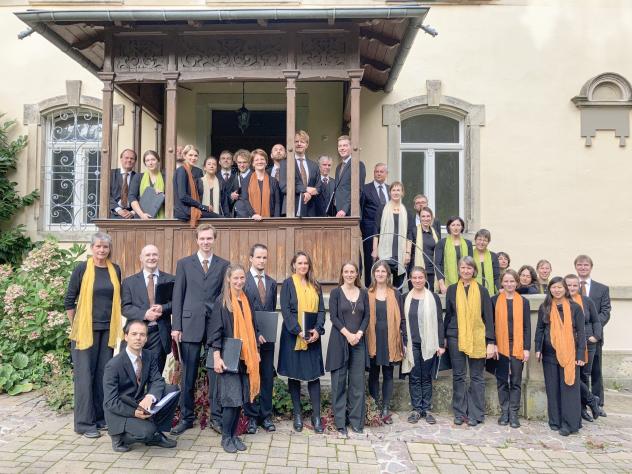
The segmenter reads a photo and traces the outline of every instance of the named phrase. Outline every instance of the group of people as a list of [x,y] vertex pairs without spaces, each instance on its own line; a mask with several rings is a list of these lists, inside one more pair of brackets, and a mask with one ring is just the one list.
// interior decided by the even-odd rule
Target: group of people
[[[272,147],[270,155],[263,149],[248,150],[240,149],[232,153],[228,150],[222,151],[218,157],[207,156],[199,168],[199,151],[194,145],[188,145],[178,150],[178,162],[174,177],[174,218],[190,222],[194,228],[199,219],[226,217],[251,218],[255,220],[286,215],[287,171],[286,149],[281,143]],[[326,155],[319,156],[318,162],[308,159],[309,135],[300,129],[294,138],[296,216],[303,217],[335,216],[343,217],[351,214],[351,149],[350,138],[345,135],[338,137],[337,146],[340,162],[332,176],[332,158]],[[120,168],[112,170],[110,181],[110,218],[139,219],[164,218],[165,177],[159,154],[151,149],[143,154],[144,173],[136,173],[136,152],[127,148],[120,154]],[[149,210],[147,204],[142,208],[142,197],[149,187],[162,198],[162,206]],[[360,161],[360,184],[364,184],[366,171],[364,165]],[[154,203],[151,198],[146,203]]]
[[[432,411],[432,382],[441,358],[449,358],[452,370],[454,424],[475,426],[485,421],[484,372],[487,365],[495,368],[501,415],[497,423],[519,428],[522,370],[532,348],[529,301],[518,291],[521,276],[509,267],[490,285],[480,274],[492,276],[494,271],[480,238],[490,236],[479,231],[474,246],[453,239],[444,244],[444,261],[437,286],[445,291],[445,315],[426,266],[414,264],[407,273],[410,285],[405,296],[393,283],[396,277],[389,261],[380,259],[371,266],[369,288],[361,284],[359,267],[354,261],[342,264],[338,285],[329,295],[331,330],[324,359],[320,340],[325,332],[325,309],[322,291],[309,254],[299,251],[291,258],[291,276],[284,281],[278,298],[277,282],[266,273],[268,250],[264,244],[254,244],[249,253],[249,269],[213,254],[217,230],[206,222],[196,228],[197,252],[178,261],[175,276],[159,270],[160,255],[156,245],[146,245],[140,253],[141,271],[122,280],[119,267],[110,260],[111,238],[103,232],[93,235],[91,257],[73,270],[64,304],[70,320],[75,389],[75,431],[89,438],[101,436],[98,431],[108,429],[115,451],[126,452],[135,441],[170,448],[177,443],[164,432],[179,436],[194,424],[194,393],[201,357],[205,353],[209,378],[210,427],[222,435],[221,445],[228,453],[246,449],[236,430],[242,409],[248,418],[247,433],[276,430],[272,416],[272,390],[275,373],[287,378],[293,409],[293,428],[302,431],[301,386],[305,381],[312,408],[311,428],[322,434],[320,378],[329,371],[335,426],[340,433],[363,432],[365,416],[365,383],[386,424],[391,422],[390,408],[395,367],[408,376],[412,410],[407,421],[436,423]],[[603,329],[610,316],[609,288],[591,279],[592,259],[582,254],[575,259],[576,274],[552,278],[546,282],[546,297],[539,309],[533,344],[537,359],[542,361],[548,404],[549,426],[564,436],[580,429],[582,416],[587,421],[604,415],[603,384],[600,378]],[[267,341],[258,328],[256,311],[276,312],[278,299],[282,318],[278,363],[274,364],[275,342]],[[161,375],[174,340],[182,366],[180,388],[166,384]],[[242,341],[238,369],[227,372],[223,349],[228,337]],[[168,300],[157,301],[157,287],[173,282],[173,291]],[[316,316],[312,327],[305,327],[307,312]],[[171,428],[177,404],[180,408],[179,422]],[[125,341],[116,357],[112,353],[121,338]]]

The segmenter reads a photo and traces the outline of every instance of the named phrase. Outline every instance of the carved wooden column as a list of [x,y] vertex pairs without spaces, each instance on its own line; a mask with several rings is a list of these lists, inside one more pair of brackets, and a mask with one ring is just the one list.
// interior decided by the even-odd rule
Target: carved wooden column
[[113,95],[114,73],[110,72],[101,72],[98,77],[103,81],[102,98],[102,135],[101,152],[100,175],[99,208],[99,218],[104,219],[109,218],[109,206],[110,180],[112,159],[114,152],[112,148],[113,112]]
[[360,186],[359,179],[360,145],[360,99],[361,87],[360,82],[363,75],[363,69],[348,70],[350,81],[350,111],[351,125],[350,127],[351,151],[353,158],[351,161],[351,216],[357,217],[360,216]]
[[163,74],[167,81],[166,90],[165,132],[165,176],[166,180],[165,187],[165,194],[166,198],[165,209],[167,219],[173,219],[174,195],[174,191],[173,180],[175,172],[176,160],[177,123],[176,119],[177,105],[177,83],[179,72],[167,72]]
[[137,103],[134,103],[133,112],[133,148],[137,156],[136,171],[140,173],[142,162],[142,116],[143,106]]
[[299,71],[292,70],[283,72],[286,79],[286,149],[287,153],[286,164],[286,175],[287,179],[286,188],[286,213],[287,217],[295,217],[296,213],[295,192],[295,169],[294,146],[294,141],[296,122],[296,80],[299,75]]

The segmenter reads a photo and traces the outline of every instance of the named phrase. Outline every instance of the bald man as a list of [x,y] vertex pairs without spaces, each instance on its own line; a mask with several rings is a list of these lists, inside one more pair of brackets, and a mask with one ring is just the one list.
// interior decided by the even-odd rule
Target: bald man
[[164,368],[167,355],[171,350],[171,301],[164,304],[155,304],[155,293],[157,284],[171,282],[175,280],[174,276],[159,270],[159,249],[154,245],[147,245],[141,250],[140,259],[142,267],[141,271],[123,280],[122,287],[122,307],[123,315],[129,320],[144,320],[148,326],[148,335],[147,342],[144,348],[152,353],[156,359],[161,374]]

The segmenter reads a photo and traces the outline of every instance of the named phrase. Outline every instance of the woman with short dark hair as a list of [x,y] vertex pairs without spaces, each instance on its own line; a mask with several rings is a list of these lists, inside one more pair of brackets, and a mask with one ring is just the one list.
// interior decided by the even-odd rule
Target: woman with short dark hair
[[510,258],[509,254],[503,251],[501,251],[497,253],[497,256],[499,265],[499,269],[501,273],[505,271],[510,268],[511,259]]
[[488,246],[491,240],[491,233],[486,229],[480,229],[475,235],[473,253],[473,257],[477,267],[477,282],[486,287],[491,297],[496,294],[500,285],[500,272],[498,260],[496,253],[489,251]]
[[264,150],[260,149],[252,150],[250,158],[254,171],[250,173],[242,180],[240,196],[235,205],[235,211],[236,217],[248,217],[260,222],[263,218],[275,217],[279,217],[281,208],[279,185],[277,180],[271,178],[266,171],[268,156]]
[[473,255],[473,249],[472,242],[465,238],[462,234],[465,228],[465,224],[462,218],[457,216],[451,216],[446,223],[446,228],[448,236],[440,240],[435,247],[435,265],[440,292],[446,295],[447,289],[451,285],[456,284],[459,280],[459,274],[458,263],[462,257]]
[[518,271],[519,280],[518,285],[516,290],[520,295],[529,294],[537,294],[538,290],[536,282],[537,282],[537,277],[535,269],[529,265],[523,265]]

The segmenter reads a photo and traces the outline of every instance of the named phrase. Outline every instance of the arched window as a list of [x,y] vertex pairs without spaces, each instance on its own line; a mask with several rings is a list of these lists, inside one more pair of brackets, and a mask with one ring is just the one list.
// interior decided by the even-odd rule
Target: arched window
[[44,173],[45,192],[43,197],[46,223],[46,229],[51,230],[75,231],[90,230],[94,227],[92,222],[98,215],[99,192],[100,156],[102,132],[102,120],[101,113],[91,109],[80,107],[72,107],[53,111],[46,116],[46,141]]
[[431,207],[440,223],[444,224],[449,216],[455,215],[464,216],[464,143],[463,120],[455,116],[440,115],[431,110],[413,111],[410,116],[403,116],[401,122],[401,140],[400,144],[401,176],[406,192],[404,202],[412,211],[414,195],[425,194]]

